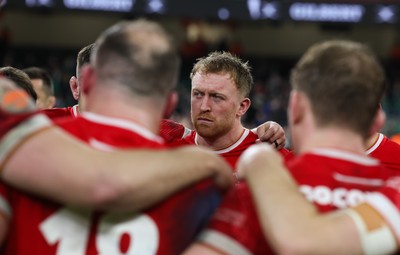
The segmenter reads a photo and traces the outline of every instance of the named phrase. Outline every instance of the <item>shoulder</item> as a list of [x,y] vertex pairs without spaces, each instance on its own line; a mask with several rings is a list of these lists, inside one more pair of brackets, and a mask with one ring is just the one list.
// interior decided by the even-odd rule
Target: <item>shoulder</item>
[[183,138],[185,135],[187,130],[185,126],[181,124],[171,120],[167,119],[163,119],[161,122],[160,127],[160,136],[164,139],[166,143],[170,143]]
[[377,143],[366,152],[372,157],[378,159],[381,163],[383,165],[388,168],[395,170],[400,171],[400,145],[386,137],[387,136],[382,135],[382,137],[376,142]]
[[71,116],[71,112],[67,109],[69,108],[52,108],[50,109],[46,109],[42,110],[42,114],[43,113],[49,117],[49,118],[54,119],[64,117]]

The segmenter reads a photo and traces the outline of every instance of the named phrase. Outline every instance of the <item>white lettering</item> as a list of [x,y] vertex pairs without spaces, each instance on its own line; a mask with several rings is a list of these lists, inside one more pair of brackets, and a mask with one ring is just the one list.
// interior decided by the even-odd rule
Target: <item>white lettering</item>
[[340,208],[345,208],[357,205],[365,200],[366,195],[370,192],[364,192],[355,189],[347,190],[343,188],[336,188],[332,189],[326,186],[321,186],[323,185],[313,187],[308,185],[301,185],[299,189],[301,193],[305,196],[307,200],[316,204],[323,206],[331,205]]
[[112,0],[114,1],[106,0],[64,0],[64,4],[67,8],[72,9],[94,10],[109,11],[124,12],[130,12],[135,2],[135,0]]
[[326,4],[304,3],[295,3],[290,6],[289,11],[289,15],[293,20],[314,21],[340,22],[360,22],[363,16],[365,11],[364,6],[357,4]]
[[333,200],[338,208],[345,208],[346,206],[346,197],[347,193],[346,189],[342,188],[339,188],[335,189],[335,192],[333,192]]
[[332,196],[331,192],[327,187],[323,186],[318,186],[314,188],[313,193],[313,201],[318,201],[319,204],[323,205],[327,205],[331,204],[332,200]]

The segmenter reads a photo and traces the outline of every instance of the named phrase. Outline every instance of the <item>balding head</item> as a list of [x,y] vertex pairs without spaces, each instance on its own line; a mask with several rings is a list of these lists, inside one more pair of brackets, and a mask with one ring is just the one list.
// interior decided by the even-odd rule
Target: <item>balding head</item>
[[138,95],[145,96],[153,96],[164,97],[175,87],[179,68],[179,59],[178,54],[167,32],[157,23],[141,19],[133,22],[121,22],[106,30],[97,41],[92,56],[91,62],[96,72],[96,79],[104,85],[111,84],[117,84],[125,86],[132,92]]

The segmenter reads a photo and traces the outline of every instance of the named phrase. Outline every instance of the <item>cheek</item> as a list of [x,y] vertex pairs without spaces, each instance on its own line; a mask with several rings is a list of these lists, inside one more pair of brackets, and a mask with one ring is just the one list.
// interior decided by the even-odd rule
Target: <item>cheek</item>
[[215,107],[213,112],[223,117],[224,118],[234,118],[236,117],[238,112],[238,108],[237,105],[233,104],[222,104],[224,105],[219,105],[219,107]]
[[244,114],[240,114],[243,112],[240,106],[240,105],[237,104],[237,103],[233,103],[229,105],[229,110],[232,114],[236,116],[237,115],[242,115]]
[[192,99],[191,102],[191,112],[198,112],[199,110],[200,105],[198,101],[199,100]]

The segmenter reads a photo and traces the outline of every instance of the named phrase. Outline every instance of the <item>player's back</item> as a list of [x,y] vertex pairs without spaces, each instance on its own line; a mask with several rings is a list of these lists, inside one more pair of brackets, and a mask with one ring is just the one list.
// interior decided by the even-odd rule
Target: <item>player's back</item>
[[[95,212],[61,205],[17,190],[5,185],[1,186],[0,194],[6,203],[11,219],[10,231],[4,247],[4,254],[8,255],[33,254],[73,254],[77,255],[112,254],[179,254],[189,243],[218,204],[219,192],[211,181],[205,181],[172,196],[161,204],[152,208],[141,214],[137,213],[116,214]],[[80,139],[101,150],[113,150],[117,148],[141,148],[164,149],[164,145],[160,143],[162,139],[135,123],[88,113],[76,118],[64,119],[57,122],[60,126]],[[132,166],[132,171],[140,171],[140,166]]]
[[193,241],[198,233],[205,225],[219,203],[220,197],[218,192],[212,181],[204,181],[181,191],[154,207],[142,213],[107,213],[96,216],[95,225],[98,229],[92,229],[87,255],[107,254],[168,255],[176,255],[181,254],[186,247]]
[[43,255],[68,254],[80,255],[115,254],[136,254],[140,255],[165,254],[180,254],[194,239],[196,235],[205,225],[217,206],[220,199],[219,192],[211,181],[204,181],[179,192],[160,204],[142,213],[131,212],[127,213],[98,213],[83,209],[65,206],[27,194],[13,190],[8,190],[6,200],[12,200],[10,207],[11,219],[9,232],[4,244],[4,249],[2,254],[7,255],[39,254]]
[[314,203],[319,207],[320,211],[327,211],[334,210],[338,208],[344,208],[358,204],[363,201],[368,193],[378,190],[388,178],[398,174],[398,173],[382,166],[377,159],[340,150],[320,148],[304,154],[300,157],[289,161],[287,165],[292,175],[296,180],[299,185],[300,190],[308,200]]

